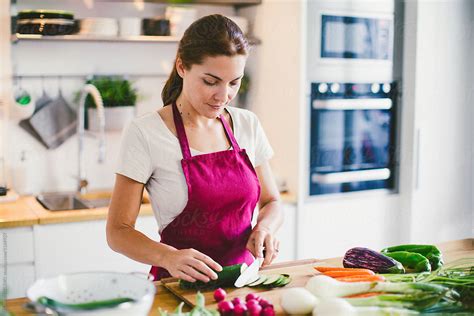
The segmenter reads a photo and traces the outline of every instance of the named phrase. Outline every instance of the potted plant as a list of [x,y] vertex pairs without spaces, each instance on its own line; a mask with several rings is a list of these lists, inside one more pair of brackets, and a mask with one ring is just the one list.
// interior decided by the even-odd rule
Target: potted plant
[[[128,122],[135,117],[136,113],[137,90],[133,87],[131,82],[125,79],[116,77],[98,77],[87,81],[87,82],[96,86],[102,96],[105,114],[105,127],[107,131],[121,131],[126,124]],[[96,113],[97,109],[92,97],[88,96],[86,99],[86,128],[92,131],[99,131],[99,121]]]
[[247,108],[247,102],[248,94],[250,86],[250,79],[248,75],[246,74],[245,73],[241,80],[241,83],[240,88],[238,92],[237,99],[238,99],[237,106],[241,108]]

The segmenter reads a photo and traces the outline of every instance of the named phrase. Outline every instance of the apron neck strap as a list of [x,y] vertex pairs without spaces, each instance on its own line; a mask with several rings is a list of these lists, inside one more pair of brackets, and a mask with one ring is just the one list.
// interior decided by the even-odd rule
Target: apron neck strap
[[240,148],[235,138],[231,128],[229,124],[225,118],[221,113],[220,117],[219,117],[223,125],[227,136],[232,145],[232,148],[237,151],[240,151]]
[[191,154],[187,137],[186,136],[184,125],[182,119],[182,118],[176,105],[176,102],[173,102],[172,105],[173,114],[174,122],[178,138],[183,156],[184,159],[188,159],[191,158]]
[[[183,157],[185,159],[192,158],[189,145],[185,130],[183,121],[176,104],[176,102],[172,102],[173,117],[175,126]],[[240,152],[240,148],[235,138],[231,128],[229,124],[222,114],[219,117],[223,125],[226,134],[228,138],[231,143],[233,149]]]

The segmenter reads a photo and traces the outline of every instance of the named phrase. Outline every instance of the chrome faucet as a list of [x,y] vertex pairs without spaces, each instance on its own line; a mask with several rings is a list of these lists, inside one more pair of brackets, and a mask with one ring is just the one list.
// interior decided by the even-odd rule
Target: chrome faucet
[[78,192],[82,194],[86,192],[88,183],[85,170],[84,147],[84,138],[85,132],[84,128],[85,114],[84,116],[86,98],[90,94],[92,97],[97,108],[97,113],[99,121],[99,153],[98,162],[103,163],[105,159],[105,116],[104,112],[103,101],[99,91],[93,84],[87,84],[82,88],[79,105],[77,111],[78,125],[77,123],[78,146]]

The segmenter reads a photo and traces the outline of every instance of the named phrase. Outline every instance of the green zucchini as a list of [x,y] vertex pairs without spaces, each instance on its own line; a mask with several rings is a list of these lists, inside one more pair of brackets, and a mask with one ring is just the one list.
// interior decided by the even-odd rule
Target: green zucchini
[[199,281],[193,282],[182,280],[179,281],[179,286],[183,289],[191,289],[195,290],[204,289],[211,289],[221,287],[232,287],[236,281],[243,271],[247,268],[247,264],[238,264],[230,266],[223,267],[222,271],[216,273],[219,277],[215,280],[211,280],[208,282]]
[[259,274],[258,276],[257,274],[256,276],[248,281],[245,285],[245,286],[249,286],[250,284],[255,282],[259,280],[260,278]]
[[268,279],[261,285],[270,287],[278,282],[282,276],[283,275],[278,274],[278,275],[275,274],[273,275],[268,276]]
[[37,299],[38,303],[47,307],[49,307],[55,310],[62,310],[63,312],[66,310],[93,310],[103,308],[109,308],[114,307],[123,303],[130,302],[134,302],[135,300],[131,298],[116,298],[107,300],[84,302],[86,303],[78,303],[74,304],[64,303],[57,301],[48,297],[42,296]]
[[252,283],[247,286],[251,287],[254,287],[259,286],[267,280],[267,276],[263,275],[258,277],[260,278],[259,279]]
[[276,285],[276,287],[283,287],[290,283],[291,282],[291,278],[288,276],[289,277],[285,277],[281,282]]

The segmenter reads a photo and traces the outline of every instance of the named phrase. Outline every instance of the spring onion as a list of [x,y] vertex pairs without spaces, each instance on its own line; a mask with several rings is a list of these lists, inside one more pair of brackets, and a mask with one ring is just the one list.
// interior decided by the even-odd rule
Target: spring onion
[[448,314],[457,313],[460,315],[467,313],[473,314],[474,308],[474,258],[465,258],[453,262],[431,273],[410,274],[402,275],[385,275],[386,279],[392,282],[416,282],[422,284],[434,284],[443,286],[450,289],[440,303],[424,311],[424,313],[450,313]]
[[305,288],[317,297],[325,298],[334,297],[341,297],[353,295],[370,292],[406,293],[414,293],[420,291],[432,292],[438,295],[444,295],[447,289],[442,286],[434,284],[416,283],[407,283],[399,282],[401,283],[383,282],[356,282],[352,283],[346,282],[341,282],[329,277],[322,275],[313,276],[307,283]]

